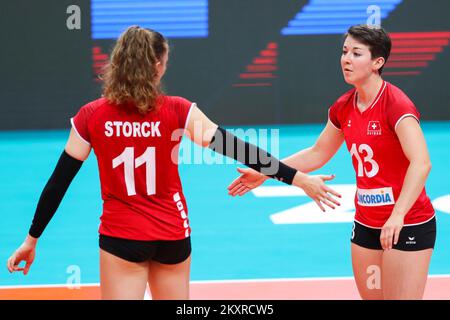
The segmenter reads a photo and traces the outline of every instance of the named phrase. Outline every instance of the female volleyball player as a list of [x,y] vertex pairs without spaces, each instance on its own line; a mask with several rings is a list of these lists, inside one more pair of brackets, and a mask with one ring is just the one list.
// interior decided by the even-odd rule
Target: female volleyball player
[[[55,212],[72,180],[93,148],[97,157],[99,169],[103,202],[103,210],[99,232],[101,289],[102,299],[143,299],[148,281],[153,299],[188,299],[189,292],[190,255],[191,251],[190,230],[186,204],[178,172],[178,151],[181,138],[184,133],[198,144],[235,159],[254,169],[286,183],[302,187],[310,197],[332,207],[338,203],[330,194],[339,195],[325,185],[323,181],[332,179],[332,176],[308,176],[283,164],[266,152],[237,138],[208,119],[195,104],[183,98],[164,95],[160,89],[160,79],[165,73],[169,50],[167,41],[159,32],[134,26],[127,29],[117,41],[104,76],[104,97],[87,104],[71,119],[72,127],[68,141],[55,169],[41,195],[29,234],[24,242],[8,260],[8,271],[22,271],[27,274],[35,256],[36,243]],[[25,268],[19,267],[20,261],[26,261]]]
[[[321,167],[330,160],[345,140],[348,149],[351,155],[357,181],[357,192],[355,196],[356,213],[351,240],[352,265],[357,286],[362,299],[422,299],[436,236],[436,224],[434,210],[424,188],[431,164],[425,140],[419,124],[419,114],[412,102],[400,89],[382,79],[381,72],[390,54],[391,39],[382,28],[373,28],[361,25],[350,27],[346,35],[341,58],[341,66],[345,81],[355,87],[343,95],[330,107],[328,122],[314,145],[287,158],[282,162],[304,172],[310,172]],[[266,178],[250,169],[238,169],[241,174],[229,187],[231,195],[242,195],[264,182]],[[248,188],[242,190],[242,183]]]

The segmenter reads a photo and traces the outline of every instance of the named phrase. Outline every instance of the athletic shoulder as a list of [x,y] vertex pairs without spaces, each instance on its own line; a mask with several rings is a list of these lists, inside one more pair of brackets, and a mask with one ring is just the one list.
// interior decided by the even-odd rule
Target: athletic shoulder
[[387,100],[385,104],[385,112],[390,126],[395,130],[401,120],[407,117],[413,117],[419,122],[420,118],[420,114],[417,109],[415,105],[409,97],[399,88],[392,84],[387,83]]
[[178,120],[178,128],[185,128],[188,118],[190,112],[192,107],[192,106],[196,104],[187,99],[183,97],[179,96],[162,96],[163,104],[172,111],[174,112]]
[[107,99],[103,97],[102,97],[95,100],[89,102],[84,105],[80,108],[80,112],[82,110],[88,114],[92,114],[102,107],[112,104],[110,103],[109,103]]
[[169,104],[172,108],[187,108],[191,106],[193,102],[186,98],[179,96],[163,96],[164,102],[165,104]]
[[337,99],[333,105],[335,105],[341,107],[342,107],[353,101],[356,90],[354,87],[346,92]]
[[89,123],[95,113],[103,107],[109,104],[107,99],[102,97],[98,99],[91,101],[82,106],[79,110],[76,115],[71,118],[70,120],[72,127],[80,138],[84,141],[89,144],[91,143],[90,139],[89,130]]
[[351,105],[354,98],[354,96],[356,89],[352,88],[338,98],[331,106],[328,111],[328,117],[331,122],[337,129],[341,129],[340,116],[342,112],[343,109],[350,104]]
[[411,99],[405,94],[405,92],[396,86],[392,84],[387,82],[387,92],[390,106],[391,105],[393,105],[397,107],[406,106],[415,106]]

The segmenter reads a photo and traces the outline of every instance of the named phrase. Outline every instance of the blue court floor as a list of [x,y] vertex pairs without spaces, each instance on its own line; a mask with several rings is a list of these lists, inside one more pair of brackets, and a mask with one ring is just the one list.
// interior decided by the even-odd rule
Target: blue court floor
[[[322,214],[312,207],[309,199],[300,192],[275,181],[267,182],[259,192],[250,193],[242,197],[231,198],[227,193],[226,187],[237,175],[237,164],[182,164],[179,169],[188,203],[193,247],[191,279],[195,281],[204,280],[346,277],[352,276],[350,256],[350,242],[353,195],[351,191],[355,182],[354,173],[348,153],[344,145],[333,159],[317,173],[336,174],[336,178],[330,184],[343,192],[346,204],[339,212],[328,211]],[[21,273],[9,274],[5,267],[7,258],[22,241],[27,233],[41,191],[53,169],[68,137],[68,130],[51,131],[0,132],[0,193],[2,198],[0,202],[0,286],[56,284],[65,284],[76,269],[81,273],[81,283],[99,283],[98,229],[101,206],[100,190],[95,155],[92,153],[73,182],[56,214],[38,244],[36,259],[28,276],[24,277]],[[422,122],[430,153],[433,167],[426,186],[428,194],[437,207],[438,234],[436,246],[430,268],[431,275],[450,274],[450,171],[449,167],[450,151],[450,122]],[[280,158],[299,150],[312,145],[321,130],[323,125],[296,125],[298,126],[262,127],[255,129],[279,129],[280,143]],[[203,153],[184,139],[183,150]]]

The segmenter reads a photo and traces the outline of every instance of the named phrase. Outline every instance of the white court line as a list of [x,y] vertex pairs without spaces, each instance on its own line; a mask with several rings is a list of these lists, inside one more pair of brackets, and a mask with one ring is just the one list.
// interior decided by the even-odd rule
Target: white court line
[[[192,284],[209,284],[234,283],[244,283],[267,282],[289,282],[294,281],[299,282],[322,281],[350,280],[355,279],[352,277],[312,277],[310,278],[284,278],[262,279],[242,279],[220,280],[198,280],[189,282]],[[86,284],[71,285],[63,284],[57,284],[53,285],[49,284],[39,285],[28,285],[6,286],[0,286],[0,290],[3,289],[10,289],[33,288],[45,288],[72,287],[86,287],[99,286],[101,283],[88,283]],[[450,274],[437,274],[435,275],[428,275],[429,278],[450,278]]]
[[4,289],[29,288],[61,288],[65,287],[69,288],[70,287],[74,288],[79,287],[96,287],[100,285],[99,283],[87,283],[85,284],[75,284],[77,285],[70,284],[72,285],[66,284],[52,284],[32,285],[27,285],[7,286],[0,286],[0,289]]

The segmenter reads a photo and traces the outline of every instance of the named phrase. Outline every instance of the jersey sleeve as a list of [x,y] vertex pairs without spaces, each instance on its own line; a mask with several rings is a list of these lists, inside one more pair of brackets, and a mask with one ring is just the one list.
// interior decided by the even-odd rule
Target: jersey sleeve
[[184,98],[180,97],[173,97],[173,101],[175,105],[175,109],[178,116],[178,127],[184,129],[186,128],[190,112],[191,112],[192,108],[192,107],[196,104]]
[[339,111],[338,103],[335,103],[329,108],[328,113],[328,118],[335,128],[341,130],[341,126],[338,115],[338,109]]
[[72,127],[78,136],[86,143],[90,145],[91,143],[88,127],[89,120],[93,112],[93,107],[91,103],[89,103],[80,108],[80,109],[76,115],[70,119]]
[[420,119],[420,115],[415,106],[413,102],[406,97],[396,103],[392,104],[388,109],[387,116],[390,127],[395,131],[400,121],[407,117],[411,117],[415,118],[419,123]]

